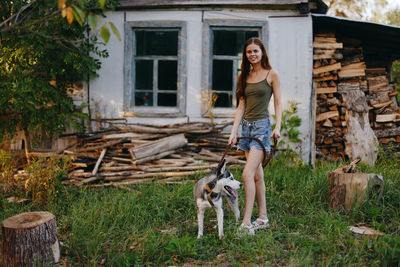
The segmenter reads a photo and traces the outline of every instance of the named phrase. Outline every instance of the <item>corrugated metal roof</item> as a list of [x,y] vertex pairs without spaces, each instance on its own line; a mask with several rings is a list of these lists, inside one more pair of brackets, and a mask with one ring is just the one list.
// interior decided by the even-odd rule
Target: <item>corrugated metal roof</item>
[[330,28],[335,30],[335,32],[353,38],[362,40],[363,46],[367,51],[372,52],[374,51],[383,53],[387,56],[393,59],[400,59],[400,27],[396,26],[378,23],[364,21],[340,17],[331,16],[319,14],[312,14],[314,26],[314,28]]

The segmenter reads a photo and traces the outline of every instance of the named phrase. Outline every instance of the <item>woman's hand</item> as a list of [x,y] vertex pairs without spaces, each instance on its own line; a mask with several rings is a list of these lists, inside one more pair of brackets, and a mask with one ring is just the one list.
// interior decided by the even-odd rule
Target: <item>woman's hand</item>
[[235,133],[231,133],[231,134],[228,141],[228,145],[235,145],[237,142],[237,135]]
[[281,135],[280,134],[280,129],[276,128],[275,127],[270,137],[271,139],[275,139],[277,140],[279,139]]

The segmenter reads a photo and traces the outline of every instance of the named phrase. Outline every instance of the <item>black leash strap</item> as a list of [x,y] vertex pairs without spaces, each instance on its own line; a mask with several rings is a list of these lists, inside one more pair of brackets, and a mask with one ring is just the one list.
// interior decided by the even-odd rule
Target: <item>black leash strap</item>
[[[237,138],[238,140],[243,139],[251,139],[255,140],[260,144],[263,149],[264,157],[262,165],[263,168],[269,163],[276,149],[278,141],[277,138],[273,138],[274,142],[272,149],[270,151],[268,156],[267,157],[267,152],[264,145],[258,138],[254,137],[239,137]],[[229,144],[225,150],[225,151],[219,163],[217,168],[220,167],[228,151],[232,148],[232,144]]]

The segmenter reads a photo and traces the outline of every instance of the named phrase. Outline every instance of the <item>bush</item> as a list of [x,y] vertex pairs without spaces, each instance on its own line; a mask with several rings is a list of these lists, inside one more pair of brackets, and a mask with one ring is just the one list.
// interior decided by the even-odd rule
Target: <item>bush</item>
[[33,202],[38,204],[42,206],[50,202],[55,200],[58,194],[61,183],[62,178],[66,175],[71,164],[71,160],[66,157],[55,157],[55,156],[47,159],[43,158],[40,158],[31,162],[31,165],[26,167],[26,170],[28,174],[28,178],[25,183],[25,190],[27,197],[31,198]]
[[4,150],[0,150],[0,196],[2,197],[8,194],[20,195],[22,192],[23,186],[22,182],[14,176],[17,169],[16,162],[13,157],[12,153]]

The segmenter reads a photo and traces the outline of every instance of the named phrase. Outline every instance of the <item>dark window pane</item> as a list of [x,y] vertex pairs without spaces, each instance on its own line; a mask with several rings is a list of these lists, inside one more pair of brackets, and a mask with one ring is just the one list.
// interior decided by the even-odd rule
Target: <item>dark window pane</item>
[[135,89],[152,89],[153,87],[153,61],[149,60],[136,60],[135,69]]
[[176,107],[177,105],[177,95],[174,93],[159,93],[158,96],[158,106]]
[[258,31],[254,30],[253,31],[235,30],[213,30],[214,37],[213,50],[213,55],[231,55],[236,56],[242,53],[243,46],[246,40],[247,40],[251,37],[258,37]]
[[232,91],[233,67],[233,61],[229,60],[213,60],[212,86],[212,89],[220,91],[221,90]]
[[135,95],[135,106],[153,106],[153,93],[149,92],[136,92]]
[[217,95],[217,98],[214,107],[232,107],[232,95],[223,93],[213,93],[213,95]]
[[158,89],[161,90],[177,90],[177,61],[162,61],[160,60],[158,64]]
[[136,30],[136,56],[159,55],[178,55],[178,31],[152,31]]

